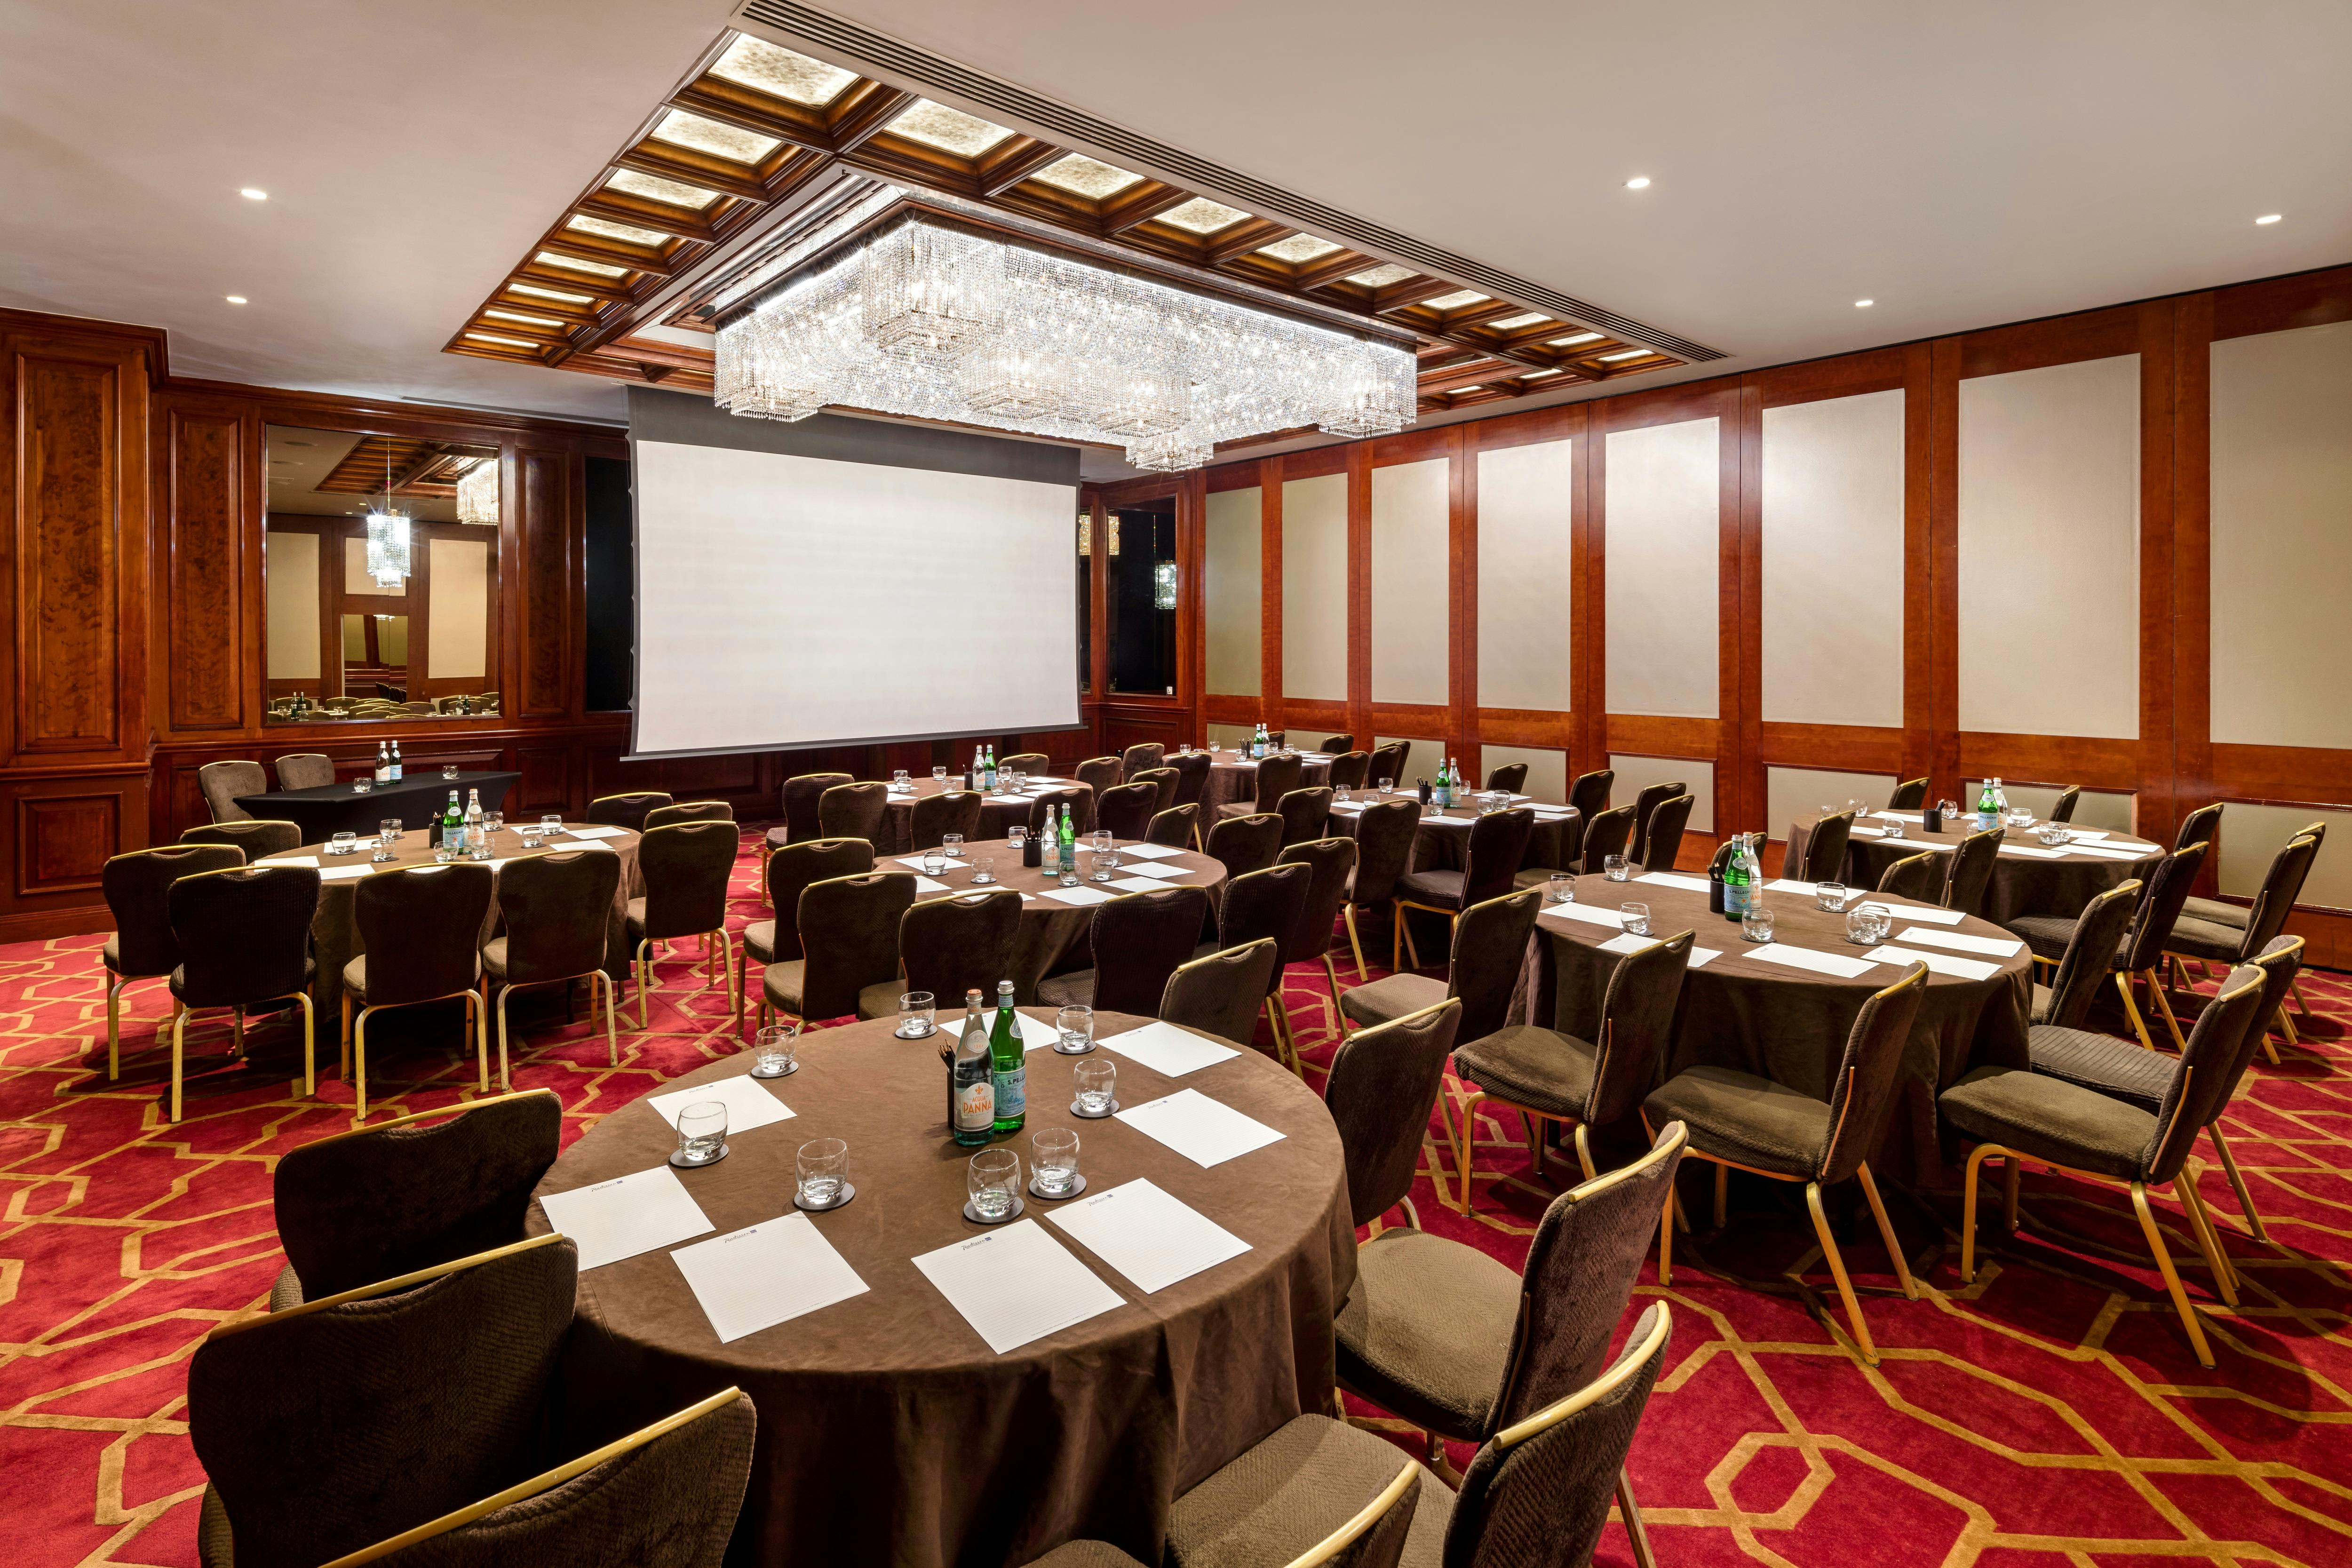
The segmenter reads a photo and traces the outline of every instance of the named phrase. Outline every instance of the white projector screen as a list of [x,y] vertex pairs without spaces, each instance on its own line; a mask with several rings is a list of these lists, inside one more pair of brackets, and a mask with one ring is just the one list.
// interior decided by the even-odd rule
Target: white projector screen
[[636,602],[635,753],[639,755],[771,750],[1045,731],[1078,724],[1074,485],[643,439],[634,442]]

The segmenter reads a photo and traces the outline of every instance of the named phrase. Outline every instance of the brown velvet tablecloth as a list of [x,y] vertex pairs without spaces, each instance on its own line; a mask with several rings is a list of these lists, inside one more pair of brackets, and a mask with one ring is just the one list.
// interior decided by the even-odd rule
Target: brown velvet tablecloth
[[[1217,818],[1221,805],[1255,800],[1256,786],[1256,762],[1237,752],[1219,751],[1212,753],[1212,761],[1202,799],[1200,819],[1203,835]],[[1305,763],[1300,787],[1314,787],[1325,783],[1333,756],[1328,752],[1301,752]]]
[[[1119,1101],[1129,1107],[1187,1088],[1284,1131],[1282,1141],[1206,1170],[1116,1120],[1082,1121],[1069,1114],[1071,1058],[1031,1051],[1027,1130],[1003,1143],[1029,1157],[1029,1134],[1052,1127],[1076,1130],[1089,1193],[1145,1177],[1251,1245],[1249,1253],[1147,1296],[1049,1223],[1034,1197],[1024,1215],[1077,1255],[1129,1304],[998,1356],[910,1261],[981,1231],[962,1217],[968,1154],[946,1137],[944,1071],[934,1043],[895,1039],[887,1020],[805,1035],[798,1071],[770,1085],[796,1117],[731,1136],[725,1161],[678,1175],[719,1236],[792,1212],[796,1148],[818,1137],[846,1140],[855,1199],[813,1221],[869,1288],[866,1293],[722,1345],[674,1261],[657,1250],[581,1276],[573,1369],[586,1397],[616,1403],[604,1420],[647,1421],[733,1384],[759,1410],[752,1474],[729,1555],[730,1563],[996,1567],[1030,1562],[1067,1539],[1090,1536],[1157,1563],[1172,1500],[1300,1412],[1326,1408],[1335,1374],[1330,1322],[1354,1276],[1354,1247],[1339,1136],[1319,1099],[1289,1073],[1254,1051],[1171,1080],[1114,1053]],[[677,1140],[642,1099],[590,1129],[550,1170],[539,1192],[565,1192],[659,1164]],[[677,1080],[689,1086],[748,1071],[749,1058],[736,1055]],[[1107,1013],[1097,1017],[1098,1039],[1147,1021]]]
[[[1463,868],[1470,824],[1479,813],[1474,805],[1438,810],[1434,806],[1425,809],[1408,859],[1407,871]],[[1580,815],[1572,807],[1549,807],[1538,815],[1522,867],[1562,867],[1561,853],[1565,834]],[[1336,803],[1328,831],[1334,835],[1354,837],[1360,812],[1349,808],[1349,803]],[[1370,805],[1381,798],[1369,791],[1355,795],[1355,801]]]
[[[1853,1024],[1867,997],[1901,977],[1904,969],[1882,962],[1853,980],[1753,960],[1737,925],[1708,912],[1706,893],[1639,880],[1618,883],[1589,875],[1577,879],[1578,900],[1613,910],[1628,900],[1649,904],[1654,936],[1696,931],[1695,946],[1719,950],[1720,956],[1686,973],[1660,1079],[1692,1066],[1717,1065],[1759,1075],[1825,1100]],[[2012,957],[1953,953],[1998,965],[1998,973],[1979,982],[1934,973],[1908,1041],[1897,1096],[1870,1163],[1883,1175],[1929,1183],[1947,1174],[1937,1135],[1936,1095],[1969,1070],[1983,1065],[2029,1067],[2025,1040],[2032,997],[2031,956],[2021,946]],[[1601,1002],[1617,957],[1599,949],[1619,931],[1548,913],[1539,916],[1511,1011],[1514,1021],[1541,1024],[1589,1040],[1596,1038]],[[1776,941],[1857,959],[1870,950],[1846,942],[1843,914],[1819,910],[1810,894],[1767,891],[1763,902],[1775,913]],[[1924,930],[2015,940],[1985,921],[1968,918],[1955,926],[1923,925]],[[1874,898],[1899,911],[1909,900]]]
[[[2011,853],[2011,846],[2041,851],[2031,828],[2010,828],[1989,883],[1983,912],[1996,925],[2033,914],[2075,918],[2099,894],[2132,878],[2147,879],[2166,850],[2161,845],[2111,830],[2098,844],[2144,852],[2132,861],[2098,855],[2070,853],[2055,859]],[[1843,878],[1849,885],[1870,889],[1891,864],[1927,850],[1948,855],[1974,830],[1973,816],[1938,834],[1927,833],[1916,812],[1904,817],[1901,839],[1891,839],[1857,830],[1849,840]],[[1784,865],[1793,870],[1803,863],[1805,847],[1819,816],[1796,818],[1790,828]],[[1858,829],[1885,823],[1858,818]]]
[[[950,773],[945,782],[926,775],[910,780],[910,791],[888,795],[882,841],[877,844],[877,853],[907,853],[911,847],[911,822],[915,802],[963,787],[961,773]],[[1026,825],[1033,802],[1025,796],[994,793],[984,797],[976,838],[1001,840],[1006,837],[1009,827]],[[1061,787],[1076,780],[1056,780],[1053,784],[1035,787]]]
[[[313,955],[319,967],[311,994],[324,1040],[333,1040],[343,991],[342,973],[348,960],[364,952],[354,915],[355,891],[362,878],[322,880],[320,902],[313,922]],[[583,840],[560,836],[547,842],[546,849],[605,847],[622,856],[622,871],[607,921],[604,971],[620,986],[629,964],[625,923],[629,889],[636,875],[639,835],[622,828],[614,837]],[[372,862],[370,847],[345,857],[327,854],[323,845],[309,845],[290,853],[294,858],[315,857],[321,870],[356,867],[375,873],[435,862],[430,831],[408,828],[394,845],[395,860],[381,865]],[[537,852],[523,849],[520,832],[510,826],[492,836],[493,871],[502,860]],[[494,898],[479,940],[486,942],[497,934],[500,915]],[[588,827],[593,825],[578,823],[565,826]]]
[[[1015,982],[1016,1000],[1025,1006],[1034,1002],[1037,984],[1071,955],[1081,965],[1089,961],[1086,948],[1097,904],[1072,905],[1047,894],[1064,890],[1040,868],[1024,867],[1007,844],[1001,841],[982,841],[967,847],[968,860],[988,859],[998,886],[1022,892],[1024,902],[1009,976]],[[1119,879],[1134,877],[1131,867],[1146,863],[1181,868],[1186,874],[1179,879],[1136,879],[1169,886],[1196,886],[1209,892],[1213,901],[1227,873],[1223,863],[1201,853],[1180,851],[1152,861],[1124,855]],[[974,884],[971,866],[952,861],[938,879],[947,891],[918,891],[917,902],[984,889]],[[901,860],[920,858],[911,852],[877,858],[877,870],[922,873]],[[1080,885],[1117,896],[1140,889],[1085,881]],[[1079,855],[1081,878],[1090,873],[1092,853],[1081,841]],[[1131,847],[1135,840],[1116,840],[1118,847]],[[940,998],[942,1008],[958,999]]]

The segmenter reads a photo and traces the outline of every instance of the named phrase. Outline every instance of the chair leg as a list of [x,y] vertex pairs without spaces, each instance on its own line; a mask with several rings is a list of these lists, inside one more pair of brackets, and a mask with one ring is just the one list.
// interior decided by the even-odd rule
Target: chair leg
[[234,1058],[242,1059],[245,1056],[245,1018],[243,1005],[232,1005],[232,1022],[233,1035],[231,1054]]
[[1591,1181],[1599,1173],[1591,1155],[1589,1132],[1585,1124],[1580,1121],[1576,1123],[1573,1132],[1574,1144],[1582,1177],[1585,1181]]
[[649,1009],[648,989],[650,972],[648,951],[652,946],[652,939],[646,939],[639,943],[634,960],[639,1005],[639,1028],[644,1030],[649,1027]]
[[509,984],[499,988],[497,994],[495,1007],[497,1024],[499,1072],[500,1093],[511,1092],[509,1067],[507,1003],[514,987]]
[[1727,1223],[1727,1191],[1729,1166],[1717,1163],[1713,1189],[1713,1224],[1716,1229],[1721,1230]]
[[718,959],[722,975],[735,994],[731,999],[740,1020],[741,1009],[741,993],[738,980],[732,936],[722,927],[714,933],[719,939]]
[[1391,901],[1391,970],[1392,973],[1403,972],[1402,960],[1403,931],[1402,910],[1401,905]]
[[1468,1098],[1458,1109],[1457,1143],[1455,1149],[1456,1162],[1460,1181],[1462,1208],[1465,1215],[1473,1212],[1474,1203],[1471,1167],[1475,1132],[1475,1110],[1486,1096],[1474,1087]]
[[2185,1051],[2185,1039],[2176,1016],[2170,1006],[2166,989],[2159,981],[2150,984],[2150,993],[2156,1005],[2167,1023],[2177,1051]]
[[170,1120],[173,1124],[181,1121],[183,1111],[184,1030],[188,1010],[183,1009],[175,1014],[173,1023],[173,1037],[171,1068],[171,1095]]
[[1423,961],[1418,957],[1417,946],[1409,927],[1403,904],[1400,901],[1397,906],[1397,921],[1404,944],[1407,955],[1411,959],[1413,970],[1417,973],[1423,967]]
[[1343,905],[1342,913],[1351,949],[1357,964],[1360,984],[1368,981],[1369,977],[1354,917],[1354,905]]
[[123,981],[109,973],[106,1000],[109,1054],[108,1058],[108,1077],[110,1081],[118,1080],[120,1071],[120,1026],[121,1016],[120,1000]]
[[2186,1167],[2175,1178],[2174,1192],[2189,1221],[2190,1230],[2214,1279],[2216,1292],[2221,1295],[2225,1305],[2233,1308],[2239,1304],[2237,1278],[2234,1265],[2228,1258],[2201,1194]]
[[2134,1206],[2146,1239],[2200,1366],[2211,1371],[2216,1364],[2193,1307],[2179,1278],[2150,1207],[2143,1182],[2134,1180],[2129,1185]]
[[617,1068],[616,983],[601,970],[591,971],[591,993],[592,1016],[599,984],[603,989],[608,1041],[608,1065]]
[[1616,1497],[1623,1527],[1626,1531],[1636,1568],[1655,1568],[1655,1561],[1628,1474],[1621,1467],[1616,1488]]
[[1673,1232],[1674,1199],[1671,1192],[1662,1205],[1659,1237],[1658,1283],[1662,1288],[1671,1285],[1671,1244]]
[[2003,1159],[2002,1189],[2004,1234],[2014,1237],[2019,1226],[2020,1190],[2022,1163],[2013,1153],[2005,1153]]
[[1868,1166],[1865,1161],[1858,1165],[1857,1174],[1906,1299],[1915,1300],[1918,1299],[1917,1287],[1908,1268],[1907,1259],[1896,1236]]
[[2255,1242],[2267,1245],[2269,1241],[2262,1221],[2217,1121],[2207,1128],[2223,1169],[2248,1225],[2249,1233]]
[[1974,1283],[1979,1183],[1982,1162],[1992,1153],[2005,1152],[1991,1144],[1980,1144],[1970,1151],[1965,1162],[1963,1187],[1963,1216],[1960,1230],[1961,1251],[1959,1272],[1963,1286]]
[[2299,974],[2294,980],[2291,981],[2289,995],[2296,1009],[2308,1017],[2311,1011],[2300,989]]
[[1340,992],[1335,967],[1328,952],[1321,957],[1326,971],[1329,993],[1334,1004],[1334,1018],[1336,1026],[1343,1036],[1346,1032],[1344,1015],[1339,1012]]
[[304,1037],[304,1067],[303,1093],[305,1098],[315,1097],[315,1039],[313,1006],[308,992],[291,993],[302,1009]]
[[363,1123],[367,1114],[366,1075],[364,1054],[364,1033],[366,1021],[375,1008],[362,1006],[358,1014],[353,1035],[353,1060],[355,1064],[355,1110],[353,1122],[355,1127]]
[[[2283,1004],[2278,1014],[2280,1031],[2289,1046],[2299,1045],[2299,1037],[2292,1019]],[[2265,1033],[2263,1044],[2272,1065],[2277,1065],[2278,1058]]]
[[1285,1066],[1288,1065],[1287,1048],[1280,1019],[1277,1000],[1269,995],[1263,1004],[1263,1011],[1274,1037],[1276,1059]]
[[1819,1241],[1843,1304],[1864,1364],[1874,1367],[1878,1364],[1878,1355],[1822,1204],[1819,1183],[1806,1183],[1807,1204]]
[[488,1007],[486,1000],[470,990],[466,994],[467,1021],[475,1037],[478,1054],[478,1092],[488,1093],[489,1086],[488,1056]]
[[2137,1005],[2132,989],[2133,975],[2130,972],[2118,970],[2114,976],[2126,1016],[2144,1047],[2152,1053],[2155,1049],[2154,1043]]
[[341,1030],[339,1045],[339,1076],[346,1081],[351,1080],[352,1074],[352,1056],[353,1016],[351,994],[347,988],[341,993]]

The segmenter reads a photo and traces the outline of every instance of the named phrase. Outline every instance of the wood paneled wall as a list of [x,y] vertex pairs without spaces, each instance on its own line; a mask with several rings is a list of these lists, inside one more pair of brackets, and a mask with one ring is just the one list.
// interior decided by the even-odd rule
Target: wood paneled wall
[[[2240,285],[1368,441],[1210,468],[1207,490],[1262,488],[1262,698],[1203,693],[1200,721],[1349,731],[1363,745],[1377,734],[1438,734],[1467,764],[1485,744],[1564,750],[1571,773],[1603,765],[1610,752],[1685,759],[1712,770],[1718,830],[1786,829],[1765,820],[1767,771],[1774,766],[1928,776],[1941,795],[1979,776],[2133,793],[2140,832],[2168,841],[2183,812],[2210,799],[2342,806],[2352,802],[2352,752],[2210,742],[2208,363],[2214,340],[2352,319],[2352,267]],[[2139,366],[2139,723],[2136,740],[1968,731],[1958,728],[1959,385],[1967,378],[2137,353]],[[1903,717],[1901,728],[1764,722],[1762,713],[1762,413],[1770,407],[1893,389],[1905,392]],[[1611,433],[1712,416],[1720,420],[1719,710],[1716,720],[1614,713],[1607,710],[1607,439]],[[1534,711],[1477,706],[1477,453],[1547,440],[1573,444],[1569,522],[1573,542],[1569,710]],[[1383,705],[1370,700],[1370,478],[1375,468],[1442,456],[1452,463],[1451,570],[1443,587],[1449,619],[1450,700],[1443,709]],[[1349,693],[1345,704],[1282,696],[1282,483],[1336,471],[1349,476]],[[2352,911],[2305,906],[2294,925],[2313,936],[2315,962],[2352,965]],[[2332,626],[2312,626],[2311,658],[2336,658]],[[2063,679],[2019,649],[2020,679]],[[1412,773],[1433,772],[1434,759],[1415,757]]]

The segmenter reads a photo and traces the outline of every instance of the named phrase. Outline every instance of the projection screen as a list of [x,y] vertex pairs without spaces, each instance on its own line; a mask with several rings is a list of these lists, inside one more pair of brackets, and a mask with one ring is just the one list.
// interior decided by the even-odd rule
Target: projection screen
[[[993,473],[656,439],[633,406],[636,625],[634,754],[651,756],[791,749],[1048,731],[1078,725],[1075,451],[1064,447],[1016,453],[1010,463],[991,461],[986,440],[885,425],[832,447],[1017,470]],[[798,439],[825,448],[825,431],[769,426],[745,440]],[[1018,476],[1040,468],[1040,451],[1050,468],[1066,458],[1067,480]]]

